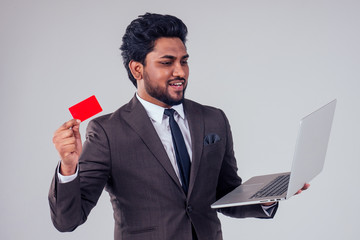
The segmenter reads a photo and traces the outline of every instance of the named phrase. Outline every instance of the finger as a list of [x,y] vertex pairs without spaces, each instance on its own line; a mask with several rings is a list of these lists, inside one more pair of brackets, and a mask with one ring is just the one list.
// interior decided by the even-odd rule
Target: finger
[[74,133],[72,129],[66,129],[55,133],[53,137],[53,143],[57,143],[61,142],[65,139],[69,138],[74,137]]
[[60,144],[61,146],[65,146],[74,144],[74,145],[76,144],[76,140],[75,137],[70,137],[72,138],[67,138],[63,140]]
[[263,206],[270,206],[276,203],[277,202],[269,202],[265,203],[262,203]]
[[74,137],[74,133],[72,129],[67,129],[65,130],[64,130],[60,132],[59,133],[58,135],[59,139],[64,139],[72,137]]
[[60,152],[62,152],[69,151],[69,147],[76,149],[75,138],[71,138],[73,139],[68,139],[64,141],[60,142],[62,143],[55,144],[56,149]]
[[306,183],[305,183],[303,187],[295,193],[295,195],[299,194],[303,191],[308,189],[310,186],[310,184]]
[[67,129],[69,129],[80,124],[81,122],[80,120],[76,119],[72,119],[66,122],[61,126],[60,127],[57,131],[61,131]]
[[77,125],[72,128],[74,136],[76,139],[81,139],[80,130],[79,132],[80,125]]

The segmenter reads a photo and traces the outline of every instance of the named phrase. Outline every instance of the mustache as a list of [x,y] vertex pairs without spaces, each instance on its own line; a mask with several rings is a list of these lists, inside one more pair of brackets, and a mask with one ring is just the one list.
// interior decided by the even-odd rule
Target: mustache
[[178,80],[186,82],[186,79],[181,77],[176,77],[167,81],[169,82],[173,81]]

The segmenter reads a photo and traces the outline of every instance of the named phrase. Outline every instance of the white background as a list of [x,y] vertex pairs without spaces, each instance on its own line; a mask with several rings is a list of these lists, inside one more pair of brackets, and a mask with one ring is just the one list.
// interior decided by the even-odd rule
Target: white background
[[[360,104],[360,33],[360,2],[347,0],[296,0],[247,0],[198,1],[192,0],[173,1],[151,0],[113,1],[65,0],[0,0],[0,119],[1,133],[0,152],[1,156],[0,179],[0,239],[89,239],[113,239],[113,219],[108,194],[104,193],[86,223],[72,233],[60,233],[52,226],[47,199],[48,189],[59,157],[52,143],[53,132],[64,122],[72,118],[66,108],[92,95],[96,95],[107,114],[129,101],[135,90],[128,78],[118,49],[126,27],[137,16],[146,12],[175,14],[187,24],[189,31],[187,47],[190,55],[190,75],[187,98],[223,109],[231,122],[240,175],[245,180],[254,175],[290,170],[299,119],[336,97],[338,102],[324,170],[312,183],[311,189],[281,204],[274,220],[221,218],[225,240],[262,239],[267,235],[272,239],[358,239],[360,233],[358,220],[359,206]],[[80,126],[83,138],[88,120]]]

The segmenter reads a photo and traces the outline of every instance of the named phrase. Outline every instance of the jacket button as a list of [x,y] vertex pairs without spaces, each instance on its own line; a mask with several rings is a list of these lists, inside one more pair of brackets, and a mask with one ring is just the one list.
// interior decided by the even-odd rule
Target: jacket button
[[186,208],[188,213],[190,213],[194,210],[193,209],[191,205],[188,205],[187,208]]

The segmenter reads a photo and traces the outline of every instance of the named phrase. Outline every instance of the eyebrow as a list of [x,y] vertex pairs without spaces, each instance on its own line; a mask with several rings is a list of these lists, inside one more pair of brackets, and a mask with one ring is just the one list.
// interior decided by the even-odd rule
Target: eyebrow
[[[165,55],[159,58],[161,58],[173,59],[171,60],[176,59],[176,57],[171,55]],[[183,56],[180,58],[183,59],[189,58],[189,54],[187,54]]]

